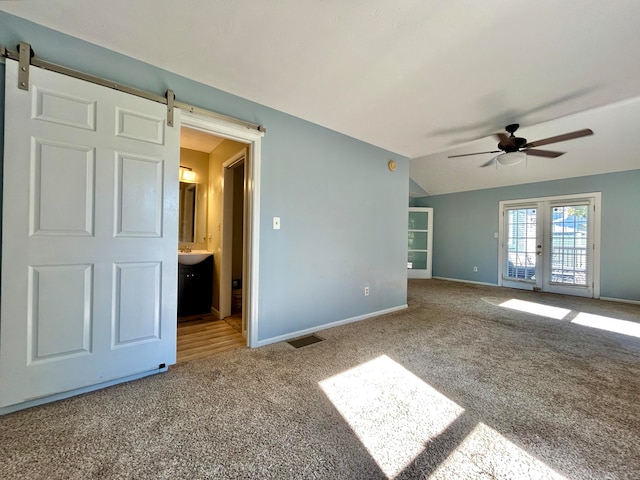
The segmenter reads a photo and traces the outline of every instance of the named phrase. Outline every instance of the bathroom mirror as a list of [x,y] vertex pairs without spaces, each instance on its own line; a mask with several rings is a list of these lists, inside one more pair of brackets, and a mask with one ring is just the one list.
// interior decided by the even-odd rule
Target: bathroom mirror
[[193,183],[180,182],[179,205],[179,243],[197,243],[206,242],[206,238],[207,234],[206,229],[207,206],[206,197],[206,185]]
[[197,184],[191,183],[180,182],[179,205],[179,243],[194,242],[195,237],[196,217]]

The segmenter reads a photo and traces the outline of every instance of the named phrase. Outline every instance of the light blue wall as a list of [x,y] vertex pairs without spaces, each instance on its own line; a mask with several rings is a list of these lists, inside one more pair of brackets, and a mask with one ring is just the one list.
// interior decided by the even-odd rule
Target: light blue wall
[[[174,90],[178,100],[266,126],[268,131],[262,144],[261,216],[258,335],[261,341],[406,304],[406,214],[408,191],[408,159],[288,115],[82,41],[0,12],[0,42],[13,50],[19,41],[29,42],[38,56],[49,61],[163,95],[168,87]],[[281,216],[282,230],[271,230],[272,216]],[[390,173],[386,164],[391,157],[397,161],[398,169]],[[363,293],[365,285],[370,286],[371,294],[366,298]],[[4,103],[4,89],[0,102]]]
[[[602,192],[601,233],[601,296],[640,301],[640,170],[581,177],[570,179],[418,198],[412,201],[413,206],[428,206],[434,208],[433,276],[492,283],[497,283],[498,243],[493,234],[498,231],[499,211],[499,201],[517,199],[592,192]],[[478,266],[477,274],[472,271],[473,265]]]

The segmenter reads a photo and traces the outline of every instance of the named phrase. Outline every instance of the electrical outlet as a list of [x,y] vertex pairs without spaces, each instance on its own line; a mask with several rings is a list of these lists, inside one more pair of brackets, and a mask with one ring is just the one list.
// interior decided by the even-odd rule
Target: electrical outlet
[[478,267],[476,266],[474,266],[473,269],[474,272],[478,272]]
[[367,286],[368,287],[364,287],[364,294],[365,296],[369,296],[369,287]]

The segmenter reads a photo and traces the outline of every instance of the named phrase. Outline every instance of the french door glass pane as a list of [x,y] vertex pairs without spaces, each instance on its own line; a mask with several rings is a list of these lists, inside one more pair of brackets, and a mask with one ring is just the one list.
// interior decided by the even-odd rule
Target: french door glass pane
[[570,206],[552,206],[551,211],[552,216],[551,237],[551,282],[574,285],[587,285],[588,248],[588,219],[589,205],[572,205]]
[[408,234],[408,248],[411,250],[427,250],[427,246],[428,234],[427,232],[414,232],[410,231]]
[[408,226],[409,230],[428,230],[428,212],[409,212],[409,222]]
[[427,270],[427,252],[418,252],[408,251],[408,263],[407,267],[410,269],[418,269]]
[[507,209],[506,235],[507,239],[507,253],[508,259],[504,275],[509,278],[530,280],[535,279],[536,266],[537,254],[536,256],[537,234],[536,226],[537,218],[537,209],[533,208]]

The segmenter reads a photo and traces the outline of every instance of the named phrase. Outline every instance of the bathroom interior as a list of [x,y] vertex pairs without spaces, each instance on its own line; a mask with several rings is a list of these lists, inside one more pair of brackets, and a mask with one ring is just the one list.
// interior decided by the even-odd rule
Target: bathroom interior
[[178,285],[178,334],[177,349],[178,363],[246,345],[246,325],[243,318],[244,287],[243,283],[244,255],[243,240],[245,232],[244,211],[245,181],[244,169],[248,152],[247,145],[190,128],[181,127],[180,158]]

